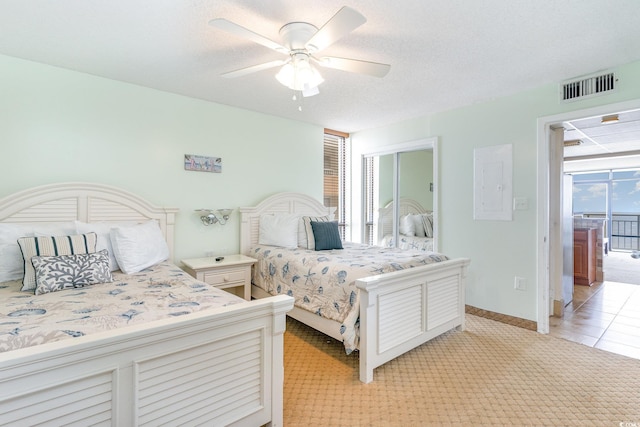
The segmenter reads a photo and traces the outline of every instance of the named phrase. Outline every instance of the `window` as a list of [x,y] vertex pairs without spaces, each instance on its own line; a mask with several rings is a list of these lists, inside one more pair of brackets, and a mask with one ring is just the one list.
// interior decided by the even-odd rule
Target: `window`
[[325,129],[324,138],[324,206],[336,208],[335,217],[338,222],[341,238],[345,241],[346,231],[346,212],[347,208],[346,204],[347,180],[347,149],[348,133]]
[[377,192],[375,182],[377,176],[377,172],[375,167],[376,159],[374,156],[368,156],[363,159],[364,190],[363,194],[364,204],[365,228],[364,243],[371,245],[376,244],[375,227],[375,222],[376,218],[375,214],[377,206],[375,195]]
[[580,173],[573,174],[573,214],[589,218],[607,218],[606,233],[610,240],[610,249],[615,250],[640,250],[640,170],[636,169],[629,170],[615,170]]

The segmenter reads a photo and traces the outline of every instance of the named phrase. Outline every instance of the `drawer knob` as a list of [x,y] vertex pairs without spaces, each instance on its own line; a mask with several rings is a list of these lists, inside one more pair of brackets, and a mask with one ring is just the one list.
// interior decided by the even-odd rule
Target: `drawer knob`
[[227,282],[229,281],[229,276],[227,275],[226,274],[223,278],[224,281]]

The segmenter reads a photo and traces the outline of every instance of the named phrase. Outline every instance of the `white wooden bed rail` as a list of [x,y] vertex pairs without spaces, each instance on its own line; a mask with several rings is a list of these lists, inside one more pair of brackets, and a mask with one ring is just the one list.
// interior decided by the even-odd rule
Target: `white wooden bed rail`
[[222,425],[255,426],[269,423],[274,426],[282,426],[283,364],[283,335],[285,328],[285,313],[294,305],[291,298],[282,296],[186,315],[178,321],[171,319],[126,328],[4,353],[0,353],[0,425],[101,425],[124,426],[191,425]]
[[464,280],[469,259],[455,259],[397,272],[384,274],[357,280],[355,285],[361,290],[360,299],[360,354],[359,365],[361,382],[372,382],[374,369],[437,336],[454,328],[464,330],[465,325]]
[[[365,383],[372,382],[374,369],[425,342],[453,328],[464,329],[465,304],[464,295],[466,271],[470,260],[461,258],[362,279],[356,282],[360,292],[360,345],[359,352],[360,380]],[[314,199],[304,194],[292,193],[280,193],[267,198],[254,207],[241,208],[241,253],[250,255],[250,247],[258,242],[259,219],[261,214],[284,213],[295,213],[301,215],[319,216],[330,214],[330,210]],[[340,323],[294,307],[287,315],[329,336],[341,340]],[[253,285],[251,294],[255,299],[269,296],[264,290]],[[403,325],[401,330],[397,325]]]
[[[293,307],[293,298],[278,296],[129,327],[7,352],[0,353],[0,425],[78,425],[141,426],[146,425],[283,426],[283,334],[286,324],[285,313]],[[158,221],[169,247],[173,251],[174,226],[177,209],[157,207],[133,194],[118,188],[100,184],[75,182],[46,185],[22,191],[0,199],[0,222],[25,224],[74,221],[93,222],[145,221],[151,219]]]

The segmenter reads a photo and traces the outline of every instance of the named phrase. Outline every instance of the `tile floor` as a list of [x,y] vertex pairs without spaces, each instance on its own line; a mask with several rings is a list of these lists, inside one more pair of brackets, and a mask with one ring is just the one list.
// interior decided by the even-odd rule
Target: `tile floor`
[[550,335],[559,337],[593,347],[635,358],[640,359],[640,285],[606,281],[597,283],[590,287],[576,285],[574,289],[574,301],[566,307],[564,318],[550,317]]

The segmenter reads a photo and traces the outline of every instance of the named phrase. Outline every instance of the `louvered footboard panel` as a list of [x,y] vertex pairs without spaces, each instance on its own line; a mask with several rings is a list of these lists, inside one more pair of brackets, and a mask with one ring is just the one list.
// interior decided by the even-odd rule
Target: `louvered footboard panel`
[[459,316],[460,312],[458,308],[460,305],[460,279],[457,274],[429,281],[427,288],[427,330],[430,330],[455,319]]
[[264,345],[262,331],[253,332],[236,336],[138,363],[138,406],[140,426],[148,426],[187,424],[224,425],[238,420],[240,417],[263,409],[268,391],[265,386],[262,349]]
[[11,408],[5,412],[0,414],[0,425],[7,426],[61,425],[68,426],[85,426],[89,425],[102,426],[111,426],[113,393],[113,371],[108,371],[85,377],[28,393],[12,399],[4,404],[2,408]]
[[378,299],[378,345],[377,352],[381,353],[422,333],[424,326],[423,294],[424,284],[418,284],[399,291],[380,295]]

